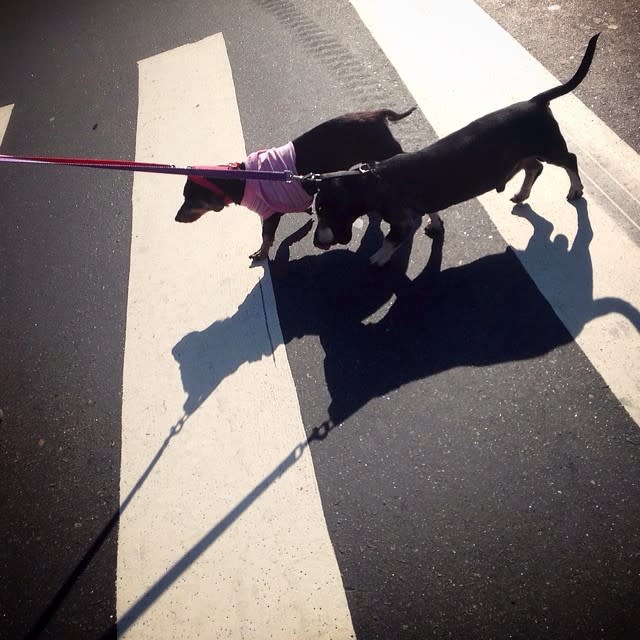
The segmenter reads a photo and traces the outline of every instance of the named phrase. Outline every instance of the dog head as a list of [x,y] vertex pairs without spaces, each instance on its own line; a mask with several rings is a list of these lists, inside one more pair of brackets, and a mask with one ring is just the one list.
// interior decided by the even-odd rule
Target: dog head
[[212,210],[217,212],[222,210],[226,206],[232,202],[231,198],[212,180],[196,176],[192,176],[187,179],[183,190],[184,202],[176,214],[175,221],[180,222],[192,222],[198,219],[205,213]]
[[352,225],[356,219],[372,210],[371,201],[371,195],[368,188],[372,176],[364,174],[325,180],[321,182],[315,200],[315,210],[318,220],[314,238],[314,246],[327,251],[334,244],[348,244],[352,238]]

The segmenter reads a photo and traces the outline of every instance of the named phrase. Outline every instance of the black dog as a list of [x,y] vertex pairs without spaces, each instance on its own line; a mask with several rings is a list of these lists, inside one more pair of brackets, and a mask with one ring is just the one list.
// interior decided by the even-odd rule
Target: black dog
[[[289,170],[298,175],[344,170],[360,162],[386,159],[402,152],[401,146],[392,135],[388,127],[388,121],[397,121],[406,117],[416,110],[415,106],[402,113],[384,110],[348,114],[326,121],[281,147],[253,153],[244,162],[229,166],[240,169]],[[174,219],[179,222],[193,222],[209,210],[219,211],[231,203],[242,204],[259,213],[262,219],[262,245],[249,258],[263,259],[268,257],[282,213],[310,210],[317,186],[314,182],[270,183],[253,180],[206,179],[201,177],[190,177],[186,182],[183,193],[184,202]]]
[[371,263],[381,266],[387,263],[400,244],[415,230],[421,216],[425,213],[431,218],[424,232],[431,236],[442,231],[442,221],[437,212],[457,203],[470,199],[493,189],[502,192],[507,182],[522,168],[525,172],[524,181],[518,193],[511,198],[516,203],[526,200],[535,181],[542,171],[541,160],[563,167],[568,173],[571,184],[567,199],[572,200],[582,197],[583,187],[578,172],[576,156],[569,151],[549,107],[549,102],[575,89],[588,73],[596,47],[598,34],[591,38],[582,61],[575,75],[565,84],[542,93],[525,102],[521,102],[487,115],[418,152],[402,154],[381,162],[363,166],[346,176],[321,181],[315,204],[318,222],[313,242],[318,248],[327,249],[334,244],[351,242],[353,220],[366,213],[376,211],[391,225],[381,248],[371,258]]

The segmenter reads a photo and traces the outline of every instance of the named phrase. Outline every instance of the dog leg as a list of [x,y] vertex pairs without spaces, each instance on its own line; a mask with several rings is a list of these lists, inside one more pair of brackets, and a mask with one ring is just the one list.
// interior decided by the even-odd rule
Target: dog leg
[[579,176],[576,156],[572,153],[568,153],[566,162],[562,165],[565,169],[570,179],[570,189],[567,196],[567,200],[571,201],[581,198],[583,194],[583,185]]
[[253,260],[259,260],[268,259],[269,255],[269,251],[274,242],[276,230],[277,230],[282,214],[280,213],[275,213],[263,221],[262,222],[262,243],[259,249],[251,254],[249,257]]
[[397,250],[400,245],[389,240],[388,237],[385,237],[381,248],[371,256],[369,264],[380,267],[386,265]]
[[567,196],[567,200],[572,201],[581,198],[583,194],[583,185],[579,176],[576,156],[568,151],[564,139],[560,138],[557,150],[542,157],[543,160],[560,167],[564,168],[568,175],[570,180],[570,188]]
[[420,225],[421,218],[414,209],[405,209],[403,213],[402,219],[391,223],[391,228],[388,234],[384,239],[381,248],[370,257],[370,264],[380,267],[386,265],[397,250],[417,229]]
[[507,184],[523,167],[523,163],[518,163],[515,167],[505,178],[503,182],[499,183],[496,187],[496,192],[501,193],[505,190]]
[[426,225],[424,231],[427,236],[433,239],[440,236],[444,233],[444,229],[443,222],[441,218],[438,213],[429,214],[429,220]]
[[249,259],[256,261],[268,259],[269,255],[269,251],[273,243],[273,239],[268,239],[263,236],[263,241],[259,249],[249,255]]
[[525,171],[525,176],[521,187],[518,193],[511,198],[511,201],[515,203],[523,203],[529,196],[533,185],[543,170],[543,164],[533,157],[522,162],[519,168],[523,168]]

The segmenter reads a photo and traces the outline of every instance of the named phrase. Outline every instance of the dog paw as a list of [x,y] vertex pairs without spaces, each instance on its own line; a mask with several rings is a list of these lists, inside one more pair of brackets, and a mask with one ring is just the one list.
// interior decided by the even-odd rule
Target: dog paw
[[583,190],[581,189],[571,189],[567,195],[567,199],[568,201],[572,201],[580,199],[583,195]]
[[441,217],[437,214],[429,214],[429,219],[424,229],[424,232],[429,238],[434,239],[440,237],[444,234],[444,224]]
[[257,251],[251,254],[250,254],[249,258],[252,260],[256,261],[268,259],[269,255],[268,256],[268,251],[264,251],[262,248]]
[[511,201],[517,204],[523,203],[527,198],[527,195],[524,195],[519,193],[514,195],[514,196],[510,198]]
[[429,223],[424,227],[424,232],[426,236],[432,239],[436,239],[442,237],[444,234],[444,226],[443,224],[439,226],[435,226]]

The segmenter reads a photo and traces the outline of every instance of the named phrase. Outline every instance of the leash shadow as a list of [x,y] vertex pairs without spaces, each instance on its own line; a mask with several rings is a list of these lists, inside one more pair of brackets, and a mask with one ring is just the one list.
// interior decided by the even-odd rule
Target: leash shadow
[[[181,433],[190,415],[184,414],[175,424],[170,427],[169,432],[149,464],[120,505],[103,527],[92,543],[62,584],[50,602],[24,637],[25,640],[35,640],[41,637],[51,620],[58,612],[80,578],[107,541],[114,535],[121,516],[149,477],[174,437]],[[116,638],[116,630],[114,625],[102,636],[105,640],[111,640]]]
[[215,524],[144,593],[139,597],[119,619],[101,636],[101,640],[111,640],[118,635],[124,635],[137,620],[156,602],[158,598],[181,577],[229,528],[244,512],[252,506],[259,497],[292,467],[298,462],[313,440],[323,440],[329,432],[314,430],[312,434],[295,446],[288,455],[283,458],[250,492],[228,511],[226,515]]

